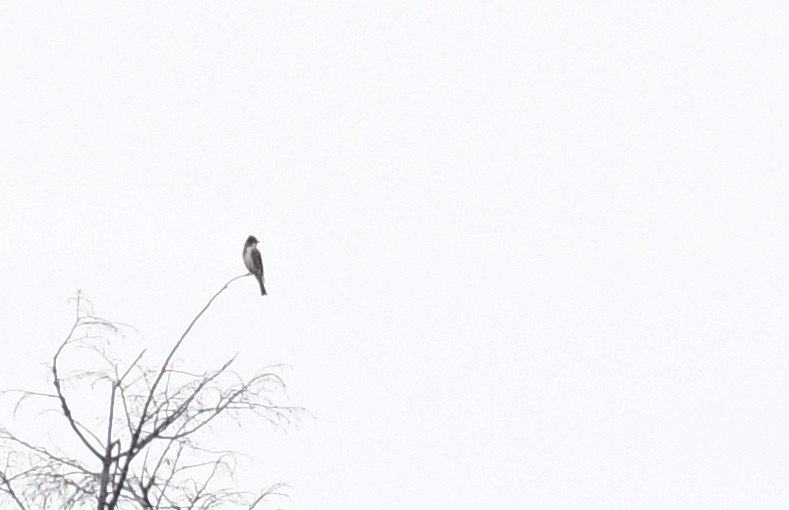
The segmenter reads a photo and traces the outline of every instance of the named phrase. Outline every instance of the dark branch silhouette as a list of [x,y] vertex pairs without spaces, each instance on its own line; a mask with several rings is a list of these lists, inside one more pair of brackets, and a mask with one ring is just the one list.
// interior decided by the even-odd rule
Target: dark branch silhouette
[[[45,404],[44,411],[53,409],[51,404],[57,401],[56,409],[77,441],[77,452],[66,453],[56,446],[44,446],[0,426],[0,451],[5,452],[0,460],[0,501],[20,510],[36,510],[44,508],[116,510],[136,508],[160,510],[256,509],[267,496],[281,494],[284,484],[277,484],[258,492],[245,492],[232,487],[230,477],[237,466],[234,452],[208,449],[202,446],[200,433],[223,419],[237,422],[246,414],[256,415],[276,427],[284,427],[299,420],[305,410],[286,404],[285,383],[277,373],[279,366],[270,366],[251,378],[245,378],[231,370],[235,356],[216,368],[200,374],[178,369],[175,355],[194,326],[212,304],[232,282],[247,275],[240,275],[227,282],[192,320],[160,365],[144,365],[145,349],[126,364],[110,356],[108,336],[122,334],[118,324],[94,316],[89,303],[78,293],[76,300],[76,318],[68,334],[56,350],[51,363],[53,393],[18,390],[11,390],[5,395],[17,395],[15,414],[24,400],[35,399]],[[81,403],[78,389],[91,390],[91,399],[106,398],[102,416],[81,416],[73,405]],[[63,355],[78,351],[92,355],[99,366],[62,373]]]

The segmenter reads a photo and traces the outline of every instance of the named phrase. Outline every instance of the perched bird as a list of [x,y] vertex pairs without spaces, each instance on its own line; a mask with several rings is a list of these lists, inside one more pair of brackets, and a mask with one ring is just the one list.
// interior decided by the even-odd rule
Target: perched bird
[[246,267],[256,278],[260,284],[261,295],[265,296],[267,293],[264,284],[264,278],[262,261],[260,252],[257,248],[258,241],[254,236],[250,235],[246,240],[243,251],[243,260]]

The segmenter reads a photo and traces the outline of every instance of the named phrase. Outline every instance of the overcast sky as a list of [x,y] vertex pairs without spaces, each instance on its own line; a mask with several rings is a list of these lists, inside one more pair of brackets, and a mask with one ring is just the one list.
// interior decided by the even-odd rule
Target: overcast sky
[[221,284],[244,271],[240,253],[247,234],[260,238],[269,295],[263,299],[252,277],[235,282],[198,325],[182,354],[194,367],[208,368],[238,351],[243,371],[284,362],[292,400],[315,415],[286,434],[253,420],[238,436],[252,459],[240,474],[244,483],[289,482],[292,510],[533,508],[538,509],[694,509],[785,508],[789,503],[789,95],[789,8],[785,2],[327,1],[262,1],[250,2],[3,2],[0,18],[0,342],[0,387],[32,386],[47,380],[43,367],[73,320],[69,299],[81,288],[102,317],[135,325],[154,362]]

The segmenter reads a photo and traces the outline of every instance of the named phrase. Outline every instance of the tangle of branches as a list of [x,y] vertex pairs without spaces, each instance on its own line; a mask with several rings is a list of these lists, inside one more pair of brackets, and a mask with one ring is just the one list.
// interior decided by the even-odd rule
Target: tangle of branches
[[[238,421],[245,415],[254,415],[277,427],[286,426],[298,420],[304,409],[286,405],[285,384],[277,373],[277,366],[268,367],[253,377],[245,378],[231,370],[235,356],[214,369],[201,373],[191,373],[179,368],[176,353],[198,320],[225,289],[243,274],[228,281],[194,318],[160,365],[144,364],[144,350],[131,361],[124,362],[111,357],[109,338],[119,333],[119,325],[93,315],[90,305],[80,294],[76,299],[76,318],[67,336],[58,346],[51,361],[51,392],[18,391],[17,407],[27,399],[38,399],[60,416],[51,425],[66,430],[77,447],[69,453],[55,445],[42,446],[19,432],[0,427],[0,507],[22,510],[56,509],[71,510],[123,510],[127,509],[168,510],[254,509],[269,495],[280,494],[283,483],[255,492],[242,491],[233,487],[231,476],[235,468],[236,453],[205,448],[199,440],[203,432],[222,420]],[[65,371],[63,358],[77,350],[86,351],[98,361],[88,369]],[[87,388],[103,409],[99,416],[80,416],[76,409]]]

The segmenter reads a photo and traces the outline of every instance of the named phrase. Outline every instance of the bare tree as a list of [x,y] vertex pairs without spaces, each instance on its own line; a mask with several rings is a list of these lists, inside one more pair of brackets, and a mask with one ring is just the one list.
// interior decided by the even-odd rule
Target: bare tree
[[[165,510],[254,509],[269,495],[278,494],[284,485],[278,484],[257,492],[245,492],[233,487],[232,477],[237,457],[235,452],[209,449],[202,444],[206,431],[223,419],[237,422],[246,414],[253,414],[279,428],[298,420],[304,410],[286,404],[285,383],[277,373],[279,366],[267,367],[251,378],[244,378],[230,369],[236,357],[229,359],[219,367],[203,373],[192,373],[181,368],[175,355],[197,321],[224,290],[242,275],[229,280],[193,319],[161,364],[150,366],[143,363],[145,349],[127,363],[111,357],[109,337],[120,334],[122,325],[94,316],[90,304],[79,294],[76,299],[76,318],[68,334],[56,350],[51,362],[52,392],[12,391],[18,393],[17,407],[30,398],[43,400],[46,409],[57,412],[61,419],[52,426],[65,428],[73,439],[74,453],[54,443],[43,447],[21,433],[0,427],[0,506],[20,510],[57,509],[72,510],[122,510],[126,509]],[[94,366],[64,373],[61,366],[67,354],[85,350],[98,361]],[[84,395],[89,390],[95,403],[98,394],[104,411],[93,417],[83,416],[75,409],[81,402],[76,395]]]

